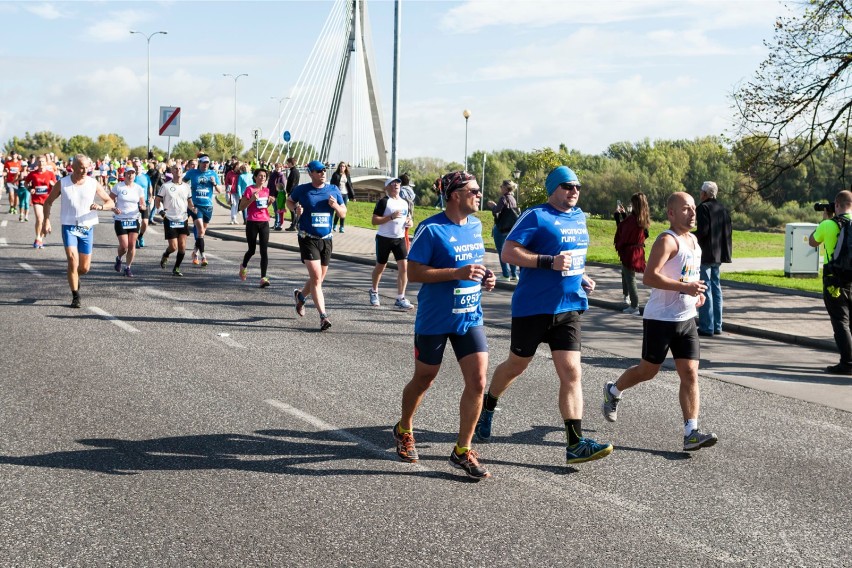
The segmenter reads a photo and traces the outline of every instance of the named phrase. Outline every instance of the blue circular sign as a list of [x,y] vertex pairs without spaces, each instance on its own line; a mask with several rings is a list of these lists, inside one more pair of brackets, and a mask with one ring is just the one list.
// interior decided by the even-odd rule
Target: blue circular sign
[[284,131],[283,134],[283,138],[285,142],[289,142],[291,139],[291,135],[289,131]]

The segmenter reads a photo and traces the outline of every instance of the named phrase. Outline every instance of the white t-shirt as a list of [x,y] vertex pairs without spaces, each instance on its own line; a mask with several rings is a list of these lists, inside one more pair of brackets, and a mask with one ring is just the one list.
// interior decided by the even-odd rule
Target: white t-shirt
[[119,214],[114,214],[114,220],[127,220],[136,219],[139,214],[139,200],[145,197],[145,190],[135,182],[129,185],[123,182],[115,185],[111,190],[111,194],[115,196],[116,207],[122,212]]
[[384,237],[391,238],[404,238],[405,226],[409,213],[409,209],[407,201],[401,198],[392,198],[387,195],[377,202],[373,214],[378,215],[383,217],[392,215],[396,211],[401,212],[401,215],[395,219],[378,226],[377,234]]
[[181,183],[167,182],[161,186],[158,195],[162,200],[162,206],[167,218],[173,221],[182,221],[187,219],[188,215],[187,213],[188,201],[191,195],[191,189],[189,183]]

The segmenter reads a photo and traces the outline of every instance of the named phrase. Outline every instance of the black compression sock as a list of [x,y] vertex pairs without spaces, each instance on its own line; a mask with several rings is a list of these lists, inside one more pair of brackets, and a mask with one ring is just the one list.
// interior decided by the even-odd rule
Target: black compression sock
[[485,393],[484,402],[484,408],[488,411],[494,411],[497,405],[498,401],[498,397],[494,397],[490,392]]
[[184,258],[185,254],[185,252],[178,252],[176,255],[175,269],[179,268]]
[[199,237],[196,241],[196,245],[197,247],[199,252],[203,255],[205,251],[205,248],[204,237]]
[[565,426],[569,447],[576,445],[582,437],[582,419],[569,419],[565,421]]

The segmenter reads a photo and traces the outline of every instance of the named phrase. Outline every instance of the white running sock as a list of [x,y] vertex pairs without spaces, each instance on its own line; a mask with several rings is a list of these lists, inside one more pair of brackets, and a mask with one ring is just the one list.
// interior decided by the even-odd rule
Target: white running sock
[[694,430],[698,429],[698,419],[689,419],[685,422],[684,429],[684,436],[688,436]]
[[620,398],[622,394],[620,390],[618,390],[614,383],[609,387],[609,389],[610,393],[616,398]]

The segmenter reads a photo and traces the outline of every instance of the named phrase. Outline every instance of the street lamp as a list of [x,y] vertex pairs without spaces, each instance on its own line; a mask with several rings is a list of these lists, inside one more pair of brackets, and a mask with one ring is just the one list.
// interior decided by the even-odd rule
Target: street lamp
[[[290,99],[289,95],[284,97],[279,98],[271,95],[270,99],[278,101],[278,120],[280,123],[281,117],[281,105],[284,100]],[[276,137],[280,138],[283,131],[283,124],[281,124],[278,132]]]
[[153,36],[160,34],[167,35],[167,31],[158,31],[147,35],[142,32],[130,30],[130,34],[139,34],[146,38],[147,46],[147,129],[147,148],[148,154],[147,159],[151,152],[150,131],[150,61],[150,43]]
[[464,171],[467,171],[467,163],[468,155],[467,151],[468,145],[468,120],[471,114],[469,110],[466,109],[462,112],[465,119],[465,141],[464,164]]
[[248,76],[248,74],[244,73],[236,75],[223,73],[223,77],[232,77],[234,80],[234,128],[233,132],[234,140],[234,155],[238,154],[237,153],[237,82],[240,77],[244,76]]

